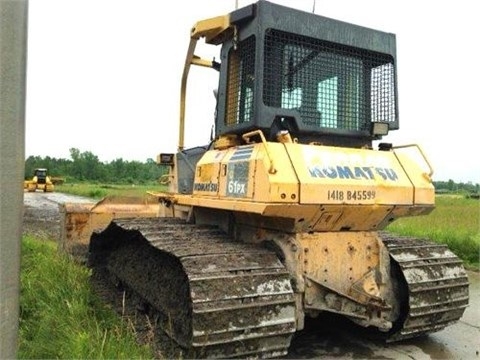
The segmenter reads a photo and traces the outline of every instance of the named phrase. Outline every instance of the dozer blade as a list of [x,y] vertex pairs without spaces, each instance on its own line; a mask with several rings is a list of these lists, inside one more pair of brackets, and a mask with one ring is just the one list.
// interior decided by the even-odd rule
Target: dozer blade
[[142,218],[155,217],[159,216],[159,211],[160,207],[158,201],[152,198],[127,197],[111,196],[103,199],[96,203],[65,203],[60,205],[60,249],[66,253],[81,257],[87,256],[88,246],[92,233],[106,228],[113,219],[126,218]]

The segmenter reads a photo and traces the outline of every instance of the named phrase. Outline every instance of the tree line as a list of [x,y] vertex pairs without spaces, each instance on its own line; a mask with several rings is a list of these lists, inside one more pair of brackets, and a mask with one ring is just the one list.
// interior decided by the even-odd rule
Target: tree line
[[162,175],[168,173],[168,167],[159,165],[152,159],[148,159],[143,163],[139,161],[127,161],[120,158],[109,162],[101,162],[97,156],[89,151],[82,152],[78,149],[70,148],[70,159],[34,156],[29,156],[25,162],[25,175],[26,179],[32,178],[35,168],[47,168],[50,176],[63,178],[67,182],[80,182],[85,181],[91,182],[121,184],[146,184],[157,181]]
[[437,193],[467,193],[471,194],[473,193],[478,194],[480,189],[478,183],[474,184],[475,183],[469,182],[464,183],[462,182],[458,183],[450,179],[451,180],[445,181],[434,181],[435,189]]

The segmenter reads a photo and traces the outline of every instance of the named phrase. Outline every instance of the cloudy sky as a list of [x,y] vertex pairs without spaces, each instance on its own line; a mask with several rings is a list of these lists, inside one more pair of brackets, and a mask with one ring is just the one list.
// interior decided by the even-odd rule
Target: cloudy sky
[[[152,0],[29,0],[29,35],[27,82],[26,155],[32,155],[70,158],[69,148],[93,152],[102,162],[117,159],[145,161],[159,153],[175,151],[178,141],[178,128],[180,81],[191,27],[197,20],[224,14],[254,1],[242,0],[179,0],[172,2]],[[396,34],[397,41],[400,129],[383,139],[396,145],[419,143],[435,169],[434,179],[480,182],[480,138],[477,129],[480,118],[480,67],[477,59],[479,26],[475,1],[465,0],[452,1],[334,0],[272,0],[277,3],[317,14]],[[208,142],[213,121],[214,103],[213,89],[217,87],[218,75],[214,70],[194,67],[189,78],[189,95],[187,99],[186,146],[202,145]],[[219,49],[200,46],[196,54],[210,59],[219,55]]]

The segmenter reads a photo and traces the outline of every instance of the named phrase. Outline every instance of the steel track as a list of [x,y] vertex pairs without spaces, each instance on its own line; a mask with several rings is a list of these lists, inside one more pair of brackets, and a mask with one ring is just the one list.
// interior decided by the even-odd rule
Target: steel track
[[[165,332],[180,345],[199,357],[218,358],[241,357],[277,357],[287,354],[295,327],[295,302],[289,274],[274,252],[253,245],[236,242],[214,227],[193,225],[173,218],[137,219],[114,220],[103,233],[95,233],[90,244],[90,266],[106,271],[136,294],[149,307],[153,308]],[[412,238],[400,237],[382,231],[380,235],[397,269],[395,282],[400,283],[399,296],[404,296],[401,316],[386,341],[398,341],[438,331],[459,320],[468,304],[468,279],[461,260],[450,251],[447,246]]]
[[459,320],[462,316],[468,304],[469,298],[469,281],[462,262],[446,245],[438,244],[429,241],[408,237],[399,237],[382,231],[381,237],[389,252],[391,257],[398,265],[402,273],[408,289],[407,300],[404,307],[404,312],[401,316],[401,324],[397,324],[396,330],[388,337],[387,341],[396,341],[424,335],[441,330]]
[[[102,264],[121,281],[142,297],[165,318],[164,330],[183,347],[191,349],[199,356],[211,358],[244,357],[277,357],[286,354],[295,328],[295,304],[289,274],[273,252],[234,241],[215,228],[191,225],[177,219],[167,218],[115,220],[103,233],[92,240],[93,263]],[[152,268],[151,263],[161,264]],[[159,251],[152,252],[152,246]]]

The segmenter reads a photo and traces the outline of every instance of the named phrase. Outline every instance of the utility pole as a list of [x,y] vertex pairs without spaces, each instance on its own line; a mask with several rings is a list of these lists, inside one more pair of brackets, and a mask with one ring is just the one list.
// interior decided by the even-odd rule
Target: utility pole
[[17,349],[19,317],[20,267],[20,256],[23,213],[23,187],[25,156],[25,104],[26,80],[28,0],[0,0],[0,152],[0,182],[1,186],[0,197],[0,359],[16,359]]

